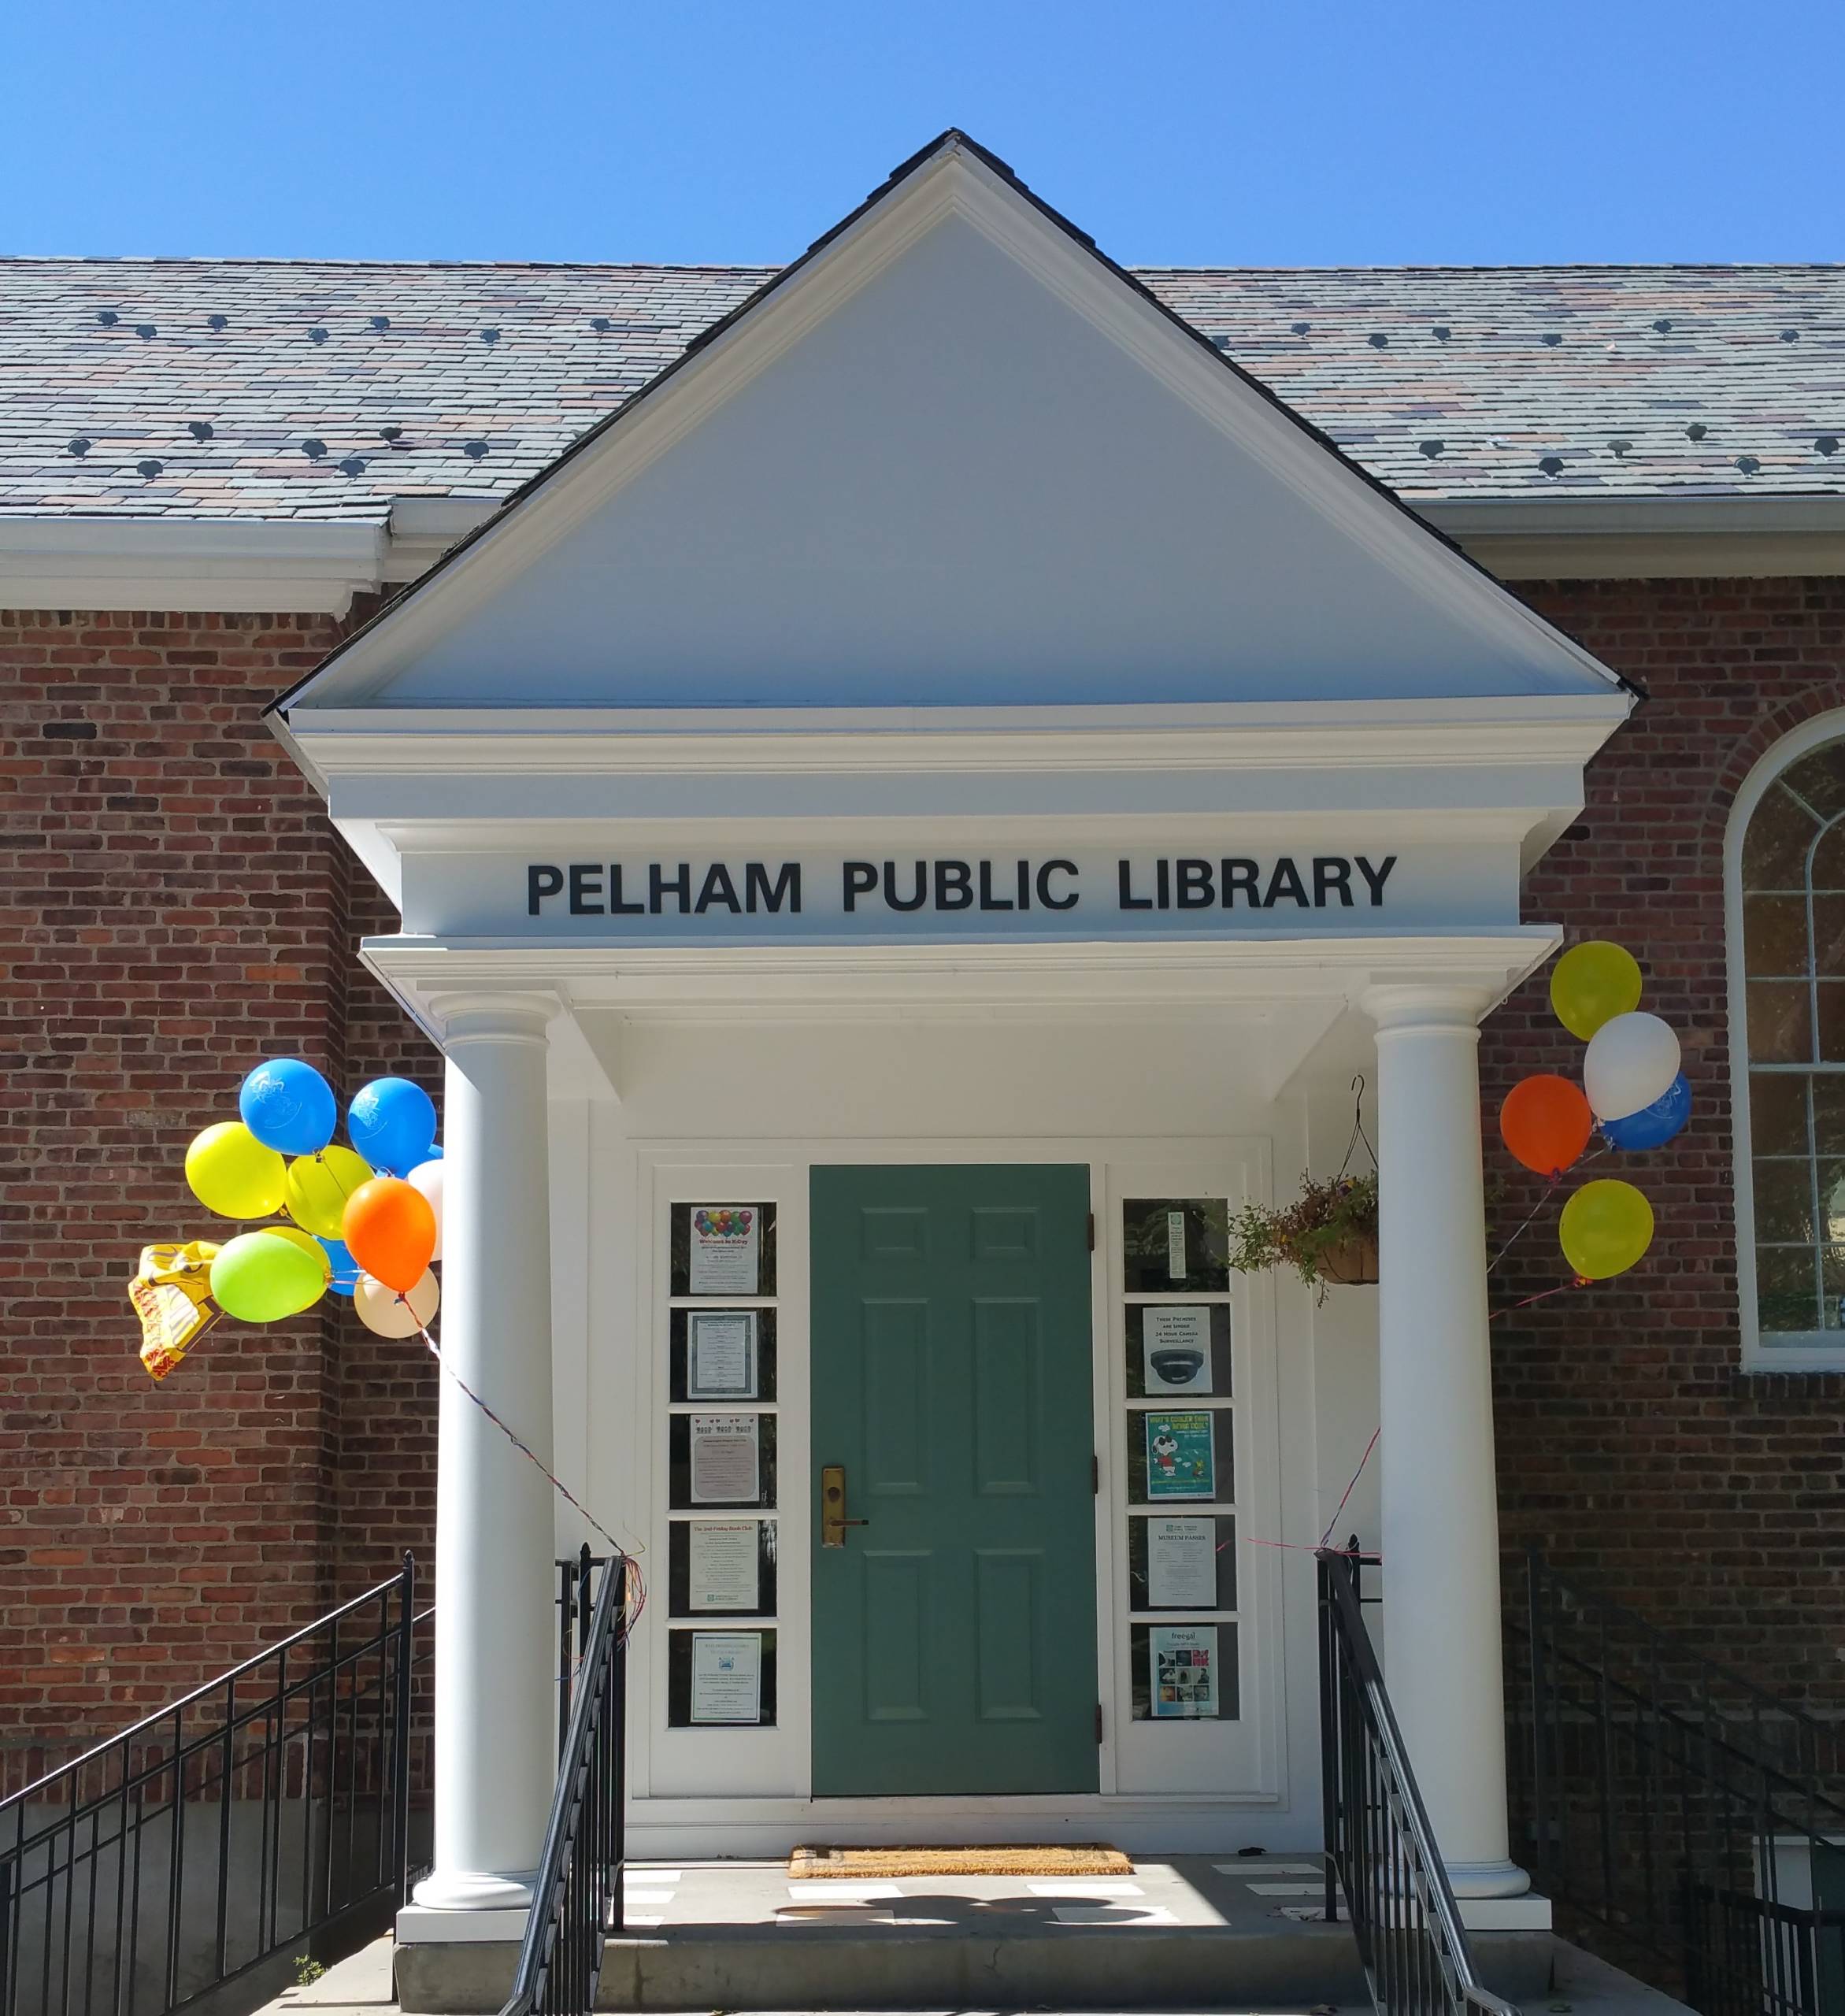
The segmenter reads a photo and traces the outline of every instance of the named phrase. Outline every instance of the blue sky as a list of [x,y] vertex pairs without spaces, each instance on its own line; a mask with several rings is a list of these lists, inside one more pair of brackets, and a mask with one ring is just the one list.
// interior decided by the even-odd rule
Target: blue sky
[[20,0],[0,27],[0,252],[776,262],[792,256],[943,126],[962,124],[1124,262],[1287,264],[1845,259],[1837,81],[1845,72],[1845,9],[1838,0]]

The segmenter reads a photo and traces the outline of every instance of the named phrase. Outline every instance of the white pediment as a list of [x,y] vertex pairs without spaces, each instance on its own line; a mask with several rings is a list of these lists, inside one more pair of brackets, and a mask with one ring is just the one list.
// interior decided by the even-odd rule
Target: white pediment
[[330,662],[287,707],[845,707],[1476,699],[1608,692],[1612,676],[1443,542],[1165,312],[968,142],[951,135],[556,468]]

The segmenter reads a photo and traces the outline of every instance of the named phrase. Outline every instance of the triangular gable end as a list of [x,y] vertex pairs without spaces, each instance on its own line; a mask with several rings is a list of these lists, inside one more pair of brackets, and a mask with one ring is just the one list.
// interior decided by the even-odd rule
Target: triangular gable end
[[1408,511],[1255,380],[1227,361],[964,135],[950,132],[904,165],[865,205],[569,451],[280,703],[284,715],[299,707],[835,706],[1489,698],[1606,692],[1620,682]]

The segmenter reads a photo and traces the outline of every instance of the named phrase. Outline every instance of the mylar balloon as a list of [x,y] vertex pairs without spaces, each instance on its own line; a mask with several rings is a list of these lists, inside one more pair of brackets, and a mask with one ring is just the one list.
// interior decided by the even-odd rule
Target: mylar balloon
[[1636,1010],[1642,995],[1642,976],[1637,962],[1624,948],[1606,941],[1588,941],[1569,948],[1558,960],[1550,978],[1550,1001],[1558,1019],[1573,1034],[1587,1042],[1610,1020]]
[[406,1180],[382,1175],[362,1185],[346,1203],[342,1237],[363,1271],[402,1294],[413,1290],[427,1270],[436,1243],[436,1219],[427,1199]]
[[1507,1095],[1500,1110],[1500,1128],[1506,1146],[1519,1161],[1540,1175],[1557,1175],[1573,1165],[1587,1147],[1593,1130],[1594,1119],[1584,1092],[1571,1081],[1554,1074],[1536,1074],[1522,1080]]
[[285,1204],[290,1217],[307,1232],[320,1238],[339,1238],[347,1199],[370,1179],[373,1172],[361,1158],[349,1149],[332,1145],[316,1155],[300,1157],[287,1166]]
[[250,1322],[270,1322],[300,1313],[318,1300],[327,1286],[328,1272],[324,1255],[308,1252],[275,1230],[243,1233],[226,1243],[211,1264],[211,1295],[228,1315]]
[[331,1271],[330,1288],[336,1293],[349,1297],[353,1296],[361,1273],[357,1263],[343,1241],[317,1236],[317,1243],[325,1254]]
[[1676,1033],[1658,1017],[1646,1013],[1626,1013],[1604,1023],[1591,1040],[1584,1059],[1584,1084],[1588,1102],[1598,1118],[1608,1121],[1635,1114],[1666,1095],[1680,1069],[1680,1046]]
[[367,1084],[354,1099],[348,1111],[348,1135],[354,1147],[376,1169],[400,1177],[427,1159],[437,1126],[434,1104],[420,1087],[403,1078],[385,1078]]
[[426,1271],[407,1294],[401,1294],[368,1275],[360,1274],[354,1299],[357,1313],[367,1328],[380,1336],[398,1338],[415,1335],[433,1319],[439,1303],[439,1288],[433,1274]]
[[1602,1132],[1611,1147],[1626,1151],[1643,1151],[1659,1147],[1675,1137],[1688,1123],[1692,1107],[1689,1085],[1681,1073],[1663,1096],[1636,1113],[1602,1122]]
[[251,1219],[269,1216],[280,1208],[284,1195],[286,1173],[282,1156],[257,1140],[241,1122],[221,1122],[206,1128],[192,1141],[185,1157],[185,1175],[194,1193],[207,1208],[232,1219]]
[[1618,1275],[1634,1266],[1647,1252],[1654,1232],[1654,1214],[1645,1196],[1631,1184],[1606,1178],[1585,1184],[1567,1200],[1559,1221],[1559,1240],[1565,1258],[1578,1277],[1598,1280]]
[[430,1205],[436,1223],[436,1243],[431,1257],[432,1262],[440,1261],[443,1256],[443,1167],[440,1160],[427,1160],[410,1171],[406,1180],[423,1195]]
[[337,1106],[332,1089],[315,1067],[299,1059],[277,1059],[261,1062],[246,1076],[239,1092],[239,1110],[243,1123],[259,1141],[287,1157],[315,1154],[329,1144],[337,1123]]

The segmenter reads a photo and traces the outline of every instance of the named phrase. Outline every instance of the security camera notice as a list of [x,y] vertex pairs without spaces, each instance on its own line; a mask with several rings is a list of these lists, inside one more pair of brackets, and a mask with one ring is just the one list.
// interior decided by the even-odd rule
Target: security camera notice
[[706,928],[850,928],[887,932],[924,921],[934,929],[945,919],[987,931],[1069,927],[1075,913],[1117,932],[1129,921],[1178,916],[1200,925],[1219,920],[1380,911],[1387,906],[1399,858],[1393,854],[1165,854],[1106,858],[1074,849],[1069,854],[1039,856],[530,862],[524,868],[525,914],[529,919],[702,920]]

